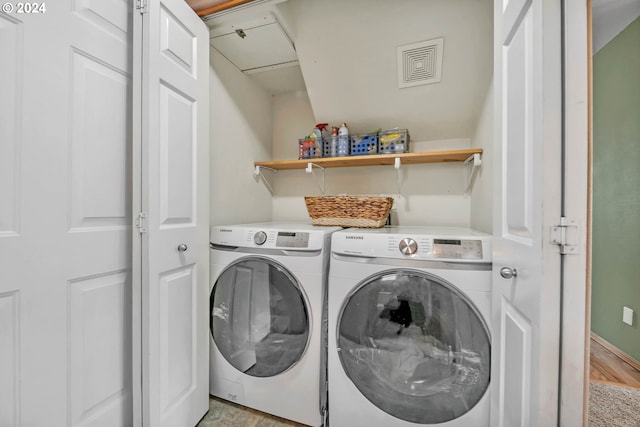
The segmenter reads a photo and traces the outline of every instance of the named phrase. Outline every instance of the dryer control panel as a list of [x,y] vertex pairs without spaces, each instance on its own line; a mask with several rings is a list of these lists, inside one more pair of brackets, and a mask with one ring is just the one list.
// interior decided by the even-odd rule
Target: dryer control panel
[[490,262],[491,255],[490,240],[491,236],[469,230],[428,230],[439,232],[439,234],[427,234],[424,230],[401,227],[398,229],[390,228],[374,230],[367,230],[349,229],[334,233],[332,241],[332,252],[348,255],[361,255],[369,257],[400,258],[408,258],[430,260],[476,262]]
[[402,254],[406,256],[412,256],[416,255],[429,258],[446,259],[483,260],[483,255],[482,240],[472,239],[445,239],[418,237],[416,239],[409,237],[402,238],[398,237],[389,237],[387,247],[390,248],[395,247]]

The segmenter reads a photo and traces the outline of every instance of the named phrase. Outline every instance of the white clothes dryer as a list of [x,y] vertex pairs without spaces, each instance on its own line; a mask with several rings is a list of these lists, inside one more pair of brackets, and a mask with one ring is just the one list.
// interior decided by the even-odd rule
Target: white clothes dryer
[[491,359],[490,313],[491,301],[491,236],[468,229],[435,227],[388,227],[379,229],[347,229],[333,234],[329,277],[328,342],[329,398],[329,426],[334,427],[404,427],[420,425],[437,425],[441,427],[488,427],[490,406],[489,391]]
[[330,235],[340,227],[316,227],[308,224],[274,223],[215,226],[211,229],[210,341],[210,393],[215,396],[274,415],[311,426],[322,426],[326,405],[326,354],[322,350],[326,341],[326,292]]

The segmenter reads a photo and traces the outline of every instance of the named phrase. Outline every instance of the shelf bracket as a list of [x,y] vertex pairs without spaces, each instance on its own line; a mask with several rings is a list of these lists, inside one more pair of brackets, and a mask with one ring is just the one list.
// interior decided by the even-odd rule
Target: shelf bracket
[[257,165],[256,164],[253,174],[255,180],[258,181],[261,177],[264,183],[268,189],[272,196],[275,195],[274,187],[272,185],[269,180],[262,172],[263,169],[267,170],[273,173],[274,175],[278,171],[274,169],[269,167]]
[[479,153],[475,153],[470,156],[464,161],[464,171],[466,186],[465,196],[469,196],[474,184],[477,177],[477,172],[480,167],[482,163],[481,157]]
[[397,157],[394,160],[394,168],[396,171],[397,196],[398,200],[401,196],[401,192],[403,181],[403,172],[402,167],[401,158]]
[[317,182],[320,189],[322,195],[325,195],[325,168],[312,162],[308,162],[305,171],[308,174],[312,174],[313,178],[317,178],[313,170],[314,166],[322,171],[322,177],[321,182]]

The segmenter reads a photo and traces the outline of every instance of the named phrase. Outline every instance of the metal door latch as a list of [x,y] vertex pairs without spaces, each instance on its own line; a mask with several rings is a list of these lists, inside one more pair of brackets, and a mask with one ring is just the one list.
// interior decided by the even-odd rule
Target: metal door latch
[[148,5],[147,0],[136,0],[136,9],[140,11],[140,14],[144,14],[148,12]]
[[579,253],[579,232],[577,223],[574,220],[570,220],[565,217],[561,217],[560,224],[551,227],[551,243],[559,246],[561,254],[571,254],[575,255]]
[[146,223],[146,213],[142,212],[140,212],[137,217],[136,220],[135,224],[140,234],[146,233],[147,232]]

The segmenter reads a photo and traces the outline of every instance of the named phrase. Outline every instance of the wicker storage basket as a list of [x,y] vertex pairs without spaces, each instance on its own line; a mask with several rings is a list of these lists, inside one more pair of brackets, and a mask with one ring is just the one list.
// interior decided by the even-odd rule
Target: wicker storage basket
[[320,196],[316,197],[306,196],[305,200],[307,211],[312,220],[313,225],[352,227],[371,228],[378,228],[384,226],[393,203],[393,198],[389,197],[355,196]]

